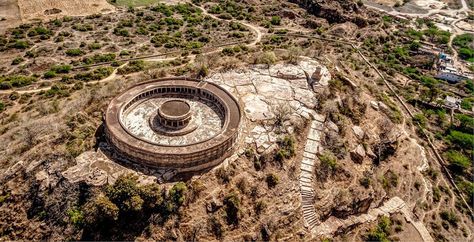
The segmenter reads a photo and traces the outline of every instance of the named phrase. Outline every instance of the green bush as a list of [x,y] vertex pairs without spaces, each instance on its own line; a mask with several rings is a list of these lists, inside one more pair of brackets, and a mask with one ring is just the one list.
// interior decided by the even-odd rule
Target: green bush
[[46,72],[45,72],[43,76],[45,79],[50,79],[56,77],[56,72],[51,70],[50,70]]
[[14,76],[10,76],[0,77],[0,89],[9,89],[13,87],[21,87],[29,85],[32,83],[37,81],[37,77],[18,75],[12,75]]
[[13,65],[17,65],[24,61],[26,61],[21,57],[16,57],[12,62],[11,64]]
[[457,173],[457,174],[461,174],[467,169],[471,168],[472,164],[472,163],[471,159],[467,157],[463,154],[457,151],[451,150],[445,153],[445,154],[450,164],[450,169]]
[[222,49],[222,53],[227,56],[231,56],[234,55],[234,49],[230,47],[226,47]]
[[173,15],[174,11],[173,7],[170,6],[162,3],[158,3],[158,4],[152,7],[151,10],[157,12],[161,13],[166,16],[169,17]]
[[80,49],[69,49],[65,51],[66,55],[71,56],[79,56],[83,54],[83,51]]
[[266,52],[265,52],[261,55],[256,58],[256,64],[263,64],[270,65],[274,64],[277,60],[277,58],[274,52],[270,51]]
[[427,119],[426,118],[424,115],[425,114],[420,113],[419,114],[415,114],[413,117],[413,121],[421,126],[421,127],[425,128],[426,126]]
[[398,180],[399,182],[398,176],[397,174],[390,170],[385,173],[385,174],[381,179],[382,187],[387,191],[398,186]]
[[445,210],[440,213],[441,220],[442,219],[448,222],[454,226],[457,227],[457,222],[458,224],[459,219],[455,213],[451,211],[447,211]]
[[271,20],[270,21],[271,24],[274,25],[280,25],[281,23],[281,17],[279,16],[272,16]]
[[369,231],[370,232],[363,237],[365,237],[365,241],[372,241],[370,242],[377,241],[384,242],[388,242],[392,241],[388,238],[390,236],[391,230],[391,222],[389,218],[385,216],[383,216],[379,221],[378,225],[374,228]]
[[118,207],[121,212],[136,212],[142,210],[143,205],[144,201],[140,196],[140,191],[138,187],[138,177],[131,175],[126,175],[124,176],[120,176],[113,185],[106,187],[106,193],[107,197]]
[[96,42],[89,44],[88,47],[89,50],[96,50],[101,48],[103,46],[99,43]]
[[128,30],[123,28],[115,28],[113,32],[115,35],[120,36],[126,37],[130,36],[130,34]]
[[129,64],[123,67],[118,69],[117,73],[121,75],[124,75],[132,73],[141,71],[145,69],[145,62],[142,60],[133,60],[135,61],[130,61]]
[[104,196],[99,196],[92,200],[87,203],[82,211],[84,211],[84,220],[87,224],[92,225],[100,224],[113,221],[118,220],[119,214],[119,208],[114,203],[110,201],[110,199]]
[[472,149],[474,146],[474,135],[472,134],[464,133],[460,131],[455,130],[451,130],[447,138],[450,141],[455,145],[465,149]]
[[258,215],[262,213],[267,207],[267,205],[263,200],[259,200],[255,205],[255,213]]
[[230,193],[232,194],[227,195],[224,199],[225,210],[228,224],[238,224],[240,215],[240,198],[234,193]]
[[474,62],[474,49],[472,48],[472,44],[474,41],[474,34],[465,33],[467,34],[457,35],[453,40],[453,45],[459,48],[458,52],[460,57],[471,62]]
[[338,165],[337,160],[337,159],[334,155],[334,154],[328,151],[327,151],[320,155],[318,155],[318,157],[321,162],[321,167],[323,170],[323,171],[327,173],[327,172],[331,173],[335,171]]
[[277,152],[275,156],[275,159],[280,162],[286,159],[288,159],[294,156],[295,154],[295,142],[293,137],[289,136],[285,136],[283,139],[278,142],[280,148]]
[[69,210],[68,211],[69,221],[74,225],[77,227],[79,227],[83,225],[84,221],[84,216],[83,212],[79,209],[75,207]]
[[54,72],[63,74],[65,73],[69,73],[72,68],[70,65],[56,65],[51,68],[51,71],[55,71]]
[[28,32],[28,36],[31,37],[39,35],[42,36],[48,36],[52,35],[52,31],[44,27],[40,26],[33,28]]
[[89,24],[76,24],[71,28],[77,31],[85,32],[87,31],[91,31],[93,30],[93,26]]
[[68,90],[67,86],[61,85],[62,84],[57,85],[55,84],[48,90],[43,94],[46,97],[51,98],[55,96],[66,97],[68,97],[70,94]]
[[21,40],[16,40],[13,46],[14,48],[19,49],[25,49],[29,47],[29,46],[28,42]]
[[113,70],[113,68],[111,67],[101,67],[89,72],[83,72],[79,73],[74,76],[74,79],[78,80],[87,81],[85,82],[90,81],[99,80],[104,78],[112,74]]
[[3,112],[5,109],[5,104],[4,103],[0,101],[0,112]]
[[472,110],[473,105],[473,101],[471,99],[465,98],[461,101],[460,107],[461,105],[461,109],[462,108],[466,110],[470,110],[468,111]]

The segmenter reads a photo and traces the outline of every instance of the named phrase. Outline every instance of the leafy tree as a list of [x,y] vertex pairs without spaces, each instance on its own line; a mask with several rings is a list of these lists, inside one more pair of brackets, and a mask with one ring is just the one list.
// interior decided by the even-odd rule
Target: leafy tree
[[365,241],[369,241],[373,242],[376,241],[384,242],[388,242],[392,241],[388,238],[390,234],[391,230],[391,222],[389,218],[385,216],[383,216],[376,227],[370,230],[368,234],[363,237],[365,237]]
[[113,185],[106,188],[106,193],[108,198],[115,204],[119,207],[120,211],[127,212],[136,212],[141,210],[144,202],[140,195],[140,190],[138,187],[138,177],[130,174],[124,176],[120,176]]
[[87,224],[91,225],[103,223],[117,220],[119,215],[119,208],[105,196],[100,195],[96,197],[93,201],[89,201],[89,202],[85,204],[83,211],[84,211],[84,220]]
[[186,197],[187,188],[185,183],[183,182],[178,182],[170,189],[169,193],[169,197],[170,199],[176,207],[178,207],[184,204]]
[[144,208],[151,209],[155,209],[159,207],[163,202],[163,196],[160,188],[158,184],[154,183],[150,184],[148,184],[139,188],[140,197],[144,202]]

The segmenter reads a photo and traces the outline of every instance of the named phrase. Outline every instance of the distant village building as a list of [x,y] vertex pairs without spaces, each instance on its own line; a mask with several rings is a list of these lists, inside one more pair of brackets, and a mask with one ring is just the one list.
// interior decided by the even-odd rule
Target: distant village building
[[445,100],[444,101],[445,106],[452,109],[459,109],[460,107],[461,100],[457,98],[450,96],[446,96]]
[[468,78],[465,74],[459,71],[455,68],[453,64],[453,60],[451,56],[444,53],[440,53],[439,55],[438,64],[438,72],[435,78],[447,81],[451,83],[457,83],[463,80]]

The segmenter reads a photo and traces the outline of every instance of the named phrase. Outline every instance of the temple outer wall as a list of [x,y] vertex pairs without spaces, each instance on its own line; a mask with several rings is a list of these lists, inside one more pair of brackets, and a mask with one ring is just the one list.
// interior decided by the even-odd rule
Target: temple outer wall
[[[160,79],[166,81],[172,80],[177,82],[175,86],[172,86],[167,83],[160,85],[160,80],[155,80],[157,85],[151,89],[147,89],[120,105],[119,117],[125,109],[132,107],[135,102],[145,99],[160,96],[168,97],[173,96],[191,98],[200,98],[213,103],[219,114],[224,119],[223,130],[210,140],[195,144],[191,144],[187,146],[168,146],[155,144],[156,148],[150,150],[148,142],[140,139],[137,143],[144,142],[143,147],[133,141],[138,138],[126,131],[118,117],[118,122],[107,122],[108,118],[106,112],[105,121],[105,131],[106,137],[109,143],[118,153],[131,161],[155,168],[165,168],[176,169],[178,173],[196,171],[208,169],[218,164],[232,153],[234,144],[238,136],[238,126],[241,116],[239,104],[230,93],[214,84],[185,79],[175,78]],[[108,126],[111,123],[115,126],[120,125],[122,130],[117,133],[117,127],[112,127],[116,130],[112,133]],[[230,118],[237,118],[239,120],[231,122]],[[113,103],[115,99],[109,105],[108,112],[111,105],[119,105]],[[194,85],[187,86],[185,82],[189,82]],[[136,88],[135,86],[127,90],[122,95],[126,94],[128,90]],[[146,84],[154,83],[153,81],[145,83]],[[210,85],[208,90],[205,86]]]

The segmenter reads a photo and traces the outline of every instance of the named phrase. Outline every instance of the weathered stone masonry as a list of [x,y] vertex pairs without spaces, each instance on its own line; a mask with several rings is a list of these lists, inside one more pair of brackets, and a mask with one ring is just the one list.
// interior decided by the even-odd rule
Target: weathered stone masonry
[[[106,136],[110,144],[120,153],[131,160],[151,167],[170,168],[175,169],[179,172],[187,172],[207,169],[217,164],[229,155],[237,138],[241,115],[240,107],[236,99],[228,92],[215,84],[187,78],[165,78],[135,85],[113,99],[107,109],[104,120],[106,129]],[[158,97],[165,97],[203,100],[210,104],[215,111],[221,116],[222,127],[219,133],[209,139],[190,144],[173,146],[155,143],[137,136],[128,131],[122,123],[121,116],[126,109],[133,108],[134,104],[148,99]]]

